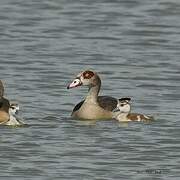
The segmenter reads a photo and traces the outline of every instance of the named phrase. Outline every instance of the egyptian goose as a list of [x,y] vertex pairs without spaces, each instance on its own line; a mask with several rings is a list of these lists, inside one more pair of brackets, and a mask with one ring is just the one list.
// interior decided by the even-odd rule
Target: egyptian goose
[[153,117],[144,115],[143,114],[135,113],[130,113],[131,109],[131,106],[129,102],[130,102],[131,98],[122,98],[118,100],[117,107],[113,110],[114,114],[114,118],[118,120],[120,122],[138,121],[148,121],[153,120]]
[[90,120],[90,119],[94,120],[99,119],[111,119],[113,116],[113,109],[115,109],[117,105],[117,99],[107,96],[98,96],[101,86],[101,80],[97,73],[93,71],[89,70],[87,70],[78,74],[71,84],[67,85],[67,89],[74,88],[80,86],[88,86],[89,89],[88,94],[84,100],[79,103],[75,106],[71,115],[73,117],[77,119],[86,119]]
[[4,95],[4,87],[2,82],[0,79],[0,124],[2,124],[8,121],[10,117],[9,115],[9,111],[10,105],[9,100],[3,97]]

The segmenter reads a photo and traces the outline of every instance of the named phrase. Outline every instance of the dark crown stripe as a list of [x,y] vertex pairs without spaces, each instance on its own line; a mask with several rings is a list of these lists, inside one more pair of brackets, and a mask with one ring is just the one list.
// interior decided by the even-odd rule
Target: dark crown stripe
[[128,97],[123,97],[125,98],[120,98],[119,101],[130,101],[132,99]]

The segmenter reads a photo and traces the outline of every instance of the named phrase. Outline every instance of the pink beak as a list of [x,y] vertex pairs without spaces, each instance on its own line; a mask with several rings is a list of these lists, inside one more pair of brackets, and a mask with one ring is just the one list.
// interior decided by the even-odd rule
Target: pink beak
[[75,79],[72,83],[67,86],[67,89],[69,89],[77,87],[82,85],[82,81],[81,83],[80,79]]

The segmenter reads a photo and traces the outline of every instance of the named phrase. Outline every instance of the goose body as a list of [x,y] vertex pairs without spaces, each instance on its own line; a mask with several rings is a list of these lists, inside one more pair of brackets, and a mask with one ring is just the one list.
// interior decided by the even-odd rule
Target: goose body
[[9,114],[9,112],[10,104],[8,99],[4,98],[4,87],[2,82],[0,79],[0,124],[2,124],[8,121],[10,117]]

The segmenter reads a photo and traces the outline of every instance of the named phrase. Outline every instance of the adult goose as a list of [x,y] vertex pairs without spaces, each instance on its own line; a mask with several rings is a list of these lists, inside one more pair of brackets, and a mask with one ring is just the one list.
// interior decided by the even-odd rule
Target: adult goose
[[112,97],[106,96],[98,96],[101,86],[101,80],[99,76],[96,72],[90,70],[86,70],[78,74],[71,84],[67,85],[67,89],[74,88],[80,86],[88,86],[89,89],[86,98],[75,106],[71,115],[75,118],[78,119],[85,119],[90,120],[90,119],[94,120],[103,119],[109,119],[113,118],[113,109],[115,109],[117,105],[117,99]]

